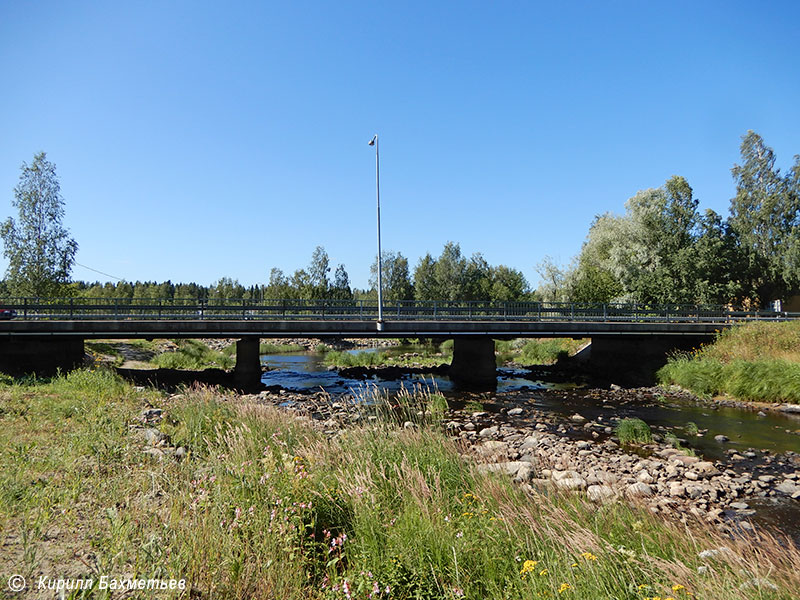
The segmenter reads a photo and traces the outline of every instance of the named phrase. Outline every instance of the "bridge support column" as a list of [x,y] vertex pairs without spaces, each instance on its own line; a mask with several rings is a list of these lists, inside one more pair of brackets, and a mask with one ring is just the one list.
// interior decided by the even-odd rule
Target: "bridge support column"
[[256,337],[248,337],[236,341],[236,364],[234,370],[234,384],[239,387],[247,389],[250,388],[255,388],[260,385],[262,372],[261,368],[259,348],[260,343],[260,339]]
[[31,337],[13,337],[0,342],[0,371],[11,375],[34,374],[45,376],[53,375],[59,370],[65,372],[73,369],[81,365],[84,359],[84,340],[80,338],[65,338],[49,337],[45,338]]
[[487,337],[464,338],[458,337],[454,338],[453,357],[449,372],[450,378],[458,385],[470,387],[488,387],[493,389],[496,385],[497,377],[494,340]]
[[592,338],[590,349],[589,366],[592,371],[606,378],[617,379],[624,383],[639,384],[651,384],[655,382],[657,370],[666,364],[669,354],[674,351],[691,350],[709,339],[699,336],[677,336],[663,335],[641,336],[623,336],[597,336]]

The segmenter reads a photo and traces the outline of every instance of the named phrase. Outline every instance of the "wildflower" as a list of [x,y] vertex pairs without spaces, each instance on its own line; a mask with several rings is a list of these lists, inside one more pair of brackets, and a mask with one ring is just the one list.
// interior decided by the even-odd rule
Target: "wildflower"
[[672,590],[673,592],[677,592],[685,589],[685,586],[684,586],[680,584],[676,584],[672,586]]
[[591,561],[595,561],[597,560],[597,556],[589,552],[583,552],[580,556],[587,560]]
[[572,588],[571,587],[570,584],[566,583],[562,583],[559,588],[558,593],[562,593],[567,590]]
[[539,573],[540,576],[544,576],[548,574],[549,574],[549,570],[545,568],[546,569],[541,570]]
[[533,572],[535,568],[539,561],[530,560],[526,560],[523,564],[522,570],[520,572],[523,577],[526,573]]

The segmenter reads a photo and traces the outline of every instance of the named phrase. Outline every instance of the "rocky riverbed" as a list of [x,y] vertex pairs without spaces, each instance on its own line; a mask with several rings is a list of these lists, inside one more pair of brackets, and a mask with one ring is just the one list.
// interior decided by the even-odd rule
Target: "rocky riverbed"
[[[683,521],[694,518],[714,523],[721,529],[752,529],[749,518],[756,514],[750,504],[770,498],[800,504],[800,453],[789,451],[779,454],[753,448],[742,452],[731,449],[719,460],[705,460],[671,444],[656,434],[653,443],[634,447],[622,447],[614,435],[614,426],[619,420],[615,413],[620,405],[672,392],[658,389],[618,389],[590,389],[584,393],[600,399],[608,414],[587,418],[577,412],[567,417],[533,407],[542,392],[519,391],[492,395],[477,395],[484,410],[474,410],[474,404],[453,403],[440,422],[445,430],[460,441],[465,454],[477,460],[480,470],[503,473],[532,493],[555,489],[581,494],[598,503],[622,499],[642,504],[651,512]],[[331,436],[336,436],[346,425],[377,421],[369,407],[348,396],[333,398],[324,393],[305,394],[272,390],[248,397],[252,400],[280,407],[310,421]],[[415,427],[409,420],[404,426]]]

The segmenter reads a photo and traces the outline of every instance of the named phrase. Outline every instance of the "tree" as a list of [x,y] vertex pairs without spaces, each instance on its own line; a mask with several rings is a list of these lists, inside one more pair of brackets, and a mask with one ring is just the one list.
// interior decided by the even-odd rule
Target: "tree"
[[444,247],[442,253],[435,263],[434,272],[439,299],[443,300],[456,301],[464,299],[466,292],[466,273],[467,261],[462,255],[459,243],[447,242]]
[[331,298],[339,300],[351,300],[353,296],[350,285],[349,276],[343,264],[339,264],[335,272],[333,285],[330,291]]
[[309,266],[308,273],[312,290],[311,298],[316,299],[322,299],[327,298],[330,286],[328,275],[330,271],[330,261],[327,253],[323,246],[317,246],[313,252],[311,262]]
[[0,234],[4,242],[4,255],[9,261],[6,280],[11,295],[44,297],[61,295],[65,292],[78,247],[62,223],[65,211],[54,164],[46,160],[46,153],[37,153],[31,165],[23,163],[19,184],[15,187],[13,205],[19,212],[18,223],[9,217],[0,227]]
[[796,164],[785,178],[775,166],[775,157],[772,149],[765,145],[763,139],[752,130],[743,136],[740,150],[743,163],[733,166],[732,173],[736,182],[737,194],[731,201],[731,214],[729,222],[746,265],[745,275],[747,292],[764,306],[770,301],[796,290],[800,284],[800,266],[795,259],[800,252],[800,194],[797,189],[800,176],[800,159],[796,158]]
[[435,266],[436,262],[428,252],[426,255],[420,259],[415,269],[413,286],[415,299],[419,301],[431,301],[441,299],[438,296],[438,290],[435,275]]
[[[389,302],[394,302],[414,299],[414,293],[409,273],[408,261],[400,252],[383,251],[381,262],[382,270],[383,300]],[[369,282],[373,290],[377,290],[377,257],[370,267],[370,277]]]

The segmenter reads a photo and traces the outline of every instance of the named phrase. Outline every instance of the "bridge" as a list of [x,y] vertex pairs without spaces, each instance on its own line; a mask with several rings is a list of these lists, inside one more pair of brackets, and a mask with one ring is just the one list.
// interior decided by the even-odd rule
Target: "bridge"
[[591,360],[596,369],[609,369],[615,366],[663,362],[668,351],[695,347],[736,323],[759,320],[785,320],[800,317],[800,313],[742,310],[716,305],[587,304],[536,302],[392,302],[384,305],[382,322],[377,322],[377,303],[363,301],[307,300],[87,299],[62,299],[48,300],[21,298],[5,301],[2,306],[17,313],[12,319],[0,321],[0,371],[45,373],[72,368],[83,361],[85,339],[237,338],[235,381],[244,387],[258,384],[261,372],[258,350],[260,338],[299,337],[329,338],[343,337],[455,339],[451,378],[471,385],[495,381],[494,339],[557,337],[592,338]]

